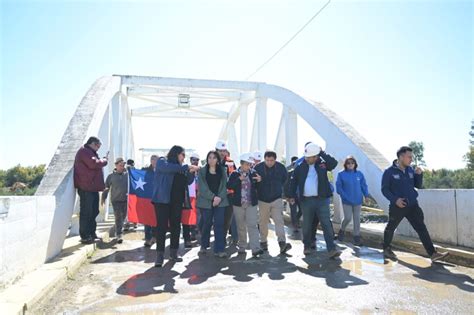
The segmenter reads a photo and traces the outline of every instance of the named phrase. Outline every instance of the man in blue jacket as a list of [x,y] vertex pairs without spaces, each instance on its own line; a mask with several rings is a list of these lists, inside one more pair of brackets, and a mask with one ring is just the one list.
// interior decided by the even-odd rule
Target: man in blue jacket
[[423,181],[422,170],[419,166],[414,169],[410,166],[413,159],[413,150],[407,146],[403,146],[397,152],[397,158],[390,167],[384,171],[382,179],[382,194],[390,201],[389,214],[389,220],[384,232],[384,257],[395,260],[398,258],[391,248],[391,244],[395,230],[403,219],[406,218],[417,233],[426,251],[433,262],[440,260],[446,257],[450,253],[438,253],[435,249],[425,224],[423,212],[417,201],[418,193],[415,187],[421,190]]
[[309,143],[305,148],[305,160],[295,168],[290,187],[290,203],[294,203],[297,192],[303,214],[303,232],[304,254],[307,255],[311,254],[311,246],[313,243],[313,224],[315,215],[317,215],[320,221],[322,227],[327,249],[329,253],[330,258],[337,258],[341,253],[336,247],[334,241],[334,234],[332,224],[330,218],[330,211],[329,207],[332,191],[328,177],[327,172],[333,170],[337,165],[337,160],[325,152],[317,145],[313,143]]

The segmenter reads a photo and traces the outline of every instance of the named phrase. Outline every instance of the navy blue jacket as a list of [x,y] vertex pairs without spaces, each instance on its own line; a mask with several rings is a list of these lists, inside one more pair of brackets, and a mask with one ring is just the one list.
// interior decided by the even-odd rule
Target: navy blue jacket
[[422,174],[417,175],[411,166],[407,167],[404,172],[398,167],[395,160],[392,165],[384,171],[382,178],[382,186],[381,190],[383,194],[390,202],[390,206],[396,206],[396,200],[399,198],[405,198],[408,207],[414,205],[418,204],[417,199],[418,193],[414,188],[422,188],[423,179]]
[[265,164],[265,162],[261,162],[254,167],[255,170],[262,178],[261,182],[257,183],[257,192],[258,200],[269,203],[274,201],[279,198],[282,198],[283,192],[283,187],[287,179],[287,171],[284,165],[280,162],[276,162],[272,168],[268,168]]
[[[240,167],[239,170],[233,172],[230,176],[227,184],[227,188],[233,190],[234,192],[231,198],[231,201],[234,206],[242,206],[241,201],[242,197],[241,193],[242,189],[242,183],[240,179]],[[253,207],[258,204],[256,184],[255,180],[252,179],[256,174],[255,170],[251,169],[248,175],[250,177],[251,193],[251,203]]]
[[[157,162],[155,171],[153,192],[152,201],[154,203],[161,203],[166,204],[170,203],[171,189],[173,182],[175,173],[183,172],[187,176],[189,185],[194,179],[194,175],[188,172],[188,165],[181,165],[177,163],[173,163],[169,162],[163,157],[157,160]],[[186,188],[185,203],[184,208],[190,208],[189,199],[190,201],[188,187],[186,184]]]
[[[322,198],[328,198],[332,196],[333,190],[328,178],[327,172],[332,170],[336,167],[338,163],[336,159],[331,156],[323,151],[321,151],[319,155],[320,157],[313,166],[316,170],[318,178],[318,196]],[[293,173],[293,175],[290,181],[289,197],[296,198],[298,193],[300,198],[304,196],[304,189],[305,183],[309,169],[309,165],[304,159],[301,164],[297,165]]]

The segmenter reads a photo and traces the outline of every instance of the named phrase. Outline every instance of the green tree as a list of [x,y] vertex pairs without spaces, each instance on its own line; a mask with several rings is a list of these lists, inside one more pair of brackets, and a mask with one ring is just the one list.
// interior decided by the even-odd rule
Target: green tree
[[416,166],[426,166],[426,164],[424,160],[424,146],[423,142],[412,141],[407,145],[414,150],[413,151],[414,162]]
[[470,144],[470,148],[469,150],[464,157],[464,161],[465,160],[467,164],[466,167],[470,170],[474,170],[474,120],[472,120],[471,123],[471,130],[469,133],[470,137],[471,135]]

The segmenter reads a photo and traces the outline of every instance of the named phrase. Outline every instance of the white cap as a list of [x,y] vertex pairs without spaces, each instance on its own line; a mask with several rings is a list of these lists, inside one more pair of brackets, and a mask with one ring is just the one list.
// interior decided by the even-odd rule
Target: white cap
[[254,152],[252,155],[254,160],[260,161],[263,160],[263,156],[264,154],[262,152],[258,151]]
[[190,158],[200,159],[200,157],[198,153],[196,152],[192,152],[190,156]]
[[251,153],[244,153],[240,155],[240,161],[248,162],[249,163],[253,163],[254,161],[253,157]]
[[219,140],[216,144],[216,150],[227,150],[227,146],[225,141],[221,140]]
[[321,150],[321,147],[316,144],[312,143],[309,143],[305,148],[304,152],[304,156],[306,157],[310,157],[315,156],[319,154]]

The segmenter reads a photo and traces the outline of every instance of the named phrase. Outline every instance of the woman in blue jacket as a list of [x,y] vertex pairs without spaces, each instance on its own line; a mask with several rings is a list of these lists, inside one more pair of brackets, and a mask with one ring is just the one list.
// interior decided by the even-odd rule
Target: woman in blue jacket
[[354,221],[353,223],[354,227],[353,231],[354,245],[361,246],[360,231],[360,220],[361,206],[363,202],[363,199],[368,197],[368,187],[363,173],[357,170],[358,165],[355,158],[352,156],[348,156],[344,162],[344,170],[339,173],[336,182],[336,189],[342,200],[343,205],[344,217],[338,236],[338,241],[343,241],[346,227],[351,222],[352,216]]
[[183,261],[178,256],[179,241],[181,229],[181,215],[183,208],[190,208],[188,185],[193,181],[194,177],[193,173],[199,170],[198,166],[184,164],[185,150],[180,146],[173,146],[168,153],[166,158],[161,158],[157,161],[154,180],[154,187],[152,199],[155,209],[156,217],[158,225],[157,230],[157,258],[155,263],[155,267],[162,267],[164,259],[164,255],[166,236],[168,228],[170,232],[170,260],[177,262]]

